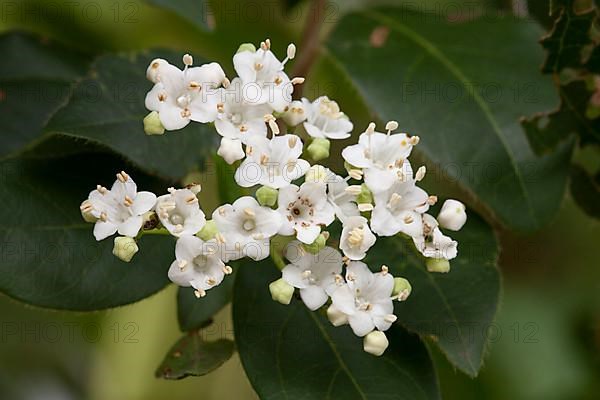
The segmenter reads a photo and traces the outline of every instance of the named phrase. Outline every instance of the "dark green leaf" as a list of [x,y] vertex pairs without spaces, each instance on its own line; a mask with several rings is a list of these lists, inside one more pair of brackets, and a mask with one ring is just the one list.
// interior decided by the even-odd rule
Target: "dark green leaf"
[[[142,120],[148,113],[144,106],[145,95],[153,86],[145,77],[146,69],[151,60],[157,57],[163,57],[175,63],[181,58],[180,54],[161,52],[134,54],[102,57],[94,63],[91,74],[77,86],[68,104],[53,117],[46,129],[46,135],[60,135],[104,146],[126,158],[147,172],[171,179],[180,179],[193,169],[204,162],[214,151],[218,136],[213,127],[207,124],[191,123],[181,131],[166,132],[163,136],[148,136],[144,133]],[[199,65],[202,60],[196,60]]]
[[[90,155],[80,157],[56,160],[39,160],[13,159],[0,162],[0,196],[4,204],[0,211],[0,226],[3,260],[0,264],[0,291],[19,300],[42,307],[87,311],[113,307],[134,302],[149,296],[161,289],[168,283],[167,270],[173,259],[174,245],[168,238],[149,236],[141,239],[139,252],[130,263],[124,263],[112,255],[113,239],[109,238],[97,243],[92,235],[93,225],[85,223],[80,215],[79,206],[96,184],[110,185],[115,180],[113,173],[102,172],[97,166],[108,165],[114,166],[115,171],[126,167],[117,160]],[[164,185],[164,183],[146,179],[131,172],[141,190]]]
[[146,0],[150,3],[171,11],[180,17],[192,23],[196,26],[207,31],[209,20],[212,14],[209,9],[208,1],[202,0]]
[[[349,15],[343,19],[328,41],[330,56],[337,60],[340,74],[348,74],[377,119],[384,120],[398,120],[404,130],[422,138],[418,148],[432,165],[473,193],[490,208],[504,224],[514,229],[529,230],[538,228],[548,222],[558,209],[564,194],[567,174],[564,165],[571,155],[569,143],[554,154],[540,159],[534,155],[519,123],[520,116],[533,114],[557,106],[557,101],[551,79],[539,75],[538,66],[542,60],[542,52],[535,42],[542,32],[533,22],[513,19],[478,20],[466,23],[448,23],[432,16],[399,9],[384,9]],[[384,40],[372,40],[376,29],[389,32]]]
[[202,339],[202,332],[193,331],[187,334],[180,339],[169,351],[162,363],[156,371],[156,377],[175,380],[181,379],[191,376],[200,376],[205,375],[217,369],[233,355],[234,345],[232,341],[223,338],[213,342],[207,342]]
[[362,339],[355,336],[348,326],[334,328],[322,314],[308,310],[302,302],[296,299],[288,306],[273,302],[269,294],[268,283],[280,277],[280,273],[268,259],[255,265],[243,265],[238,272],[235,286],[233,315],[237,347],[247,375],[261,399],[367,399],[439,399],[437,380],[429,355],[424,345],[416,336],[409,334],[396,325],[386,333],[391,344],[383,356],[376,357],[364,352],[362,348]]
[[426,270],[423,258],[417,254],[413,244],[396,237],[392,238],[380,238],[370,251],[366,262],[374,269],[387,264],[394,276],[408,278],[414,290],[409,298],[396,306],[397,321],[410,330],[426,336],[431,335],[453,365],[471,376],[476,376],[482,365],[487,343],[487,329],[494,320],[498,306],[500,293],[500,276],[496,266],[498,246],[492,231],[482,219],[474,213],[470,213],[468,221],[461,231],[448,233],[459,243],[459,256],[451,262],[451,270],[448,274],[430,273]]
[[[194,288],[178,288],[177,302],[178,316],[179,325],[182,331],[189,331],[201,328],[206,323],[219,311],[230,302],[232,294],[233,283],[235,279],[235,275],[226,277],[220,285],[210,290],[205,297],[198,299],[194,294]],[[234,268],[234,273],[237,269],[238,268]]]
[[600,218],[600,181],[591,176],[582,168],[574,164],[571,169],[571,180],[570,187],[572,196],[585,213],[595,218]]
[[36,37],[17,33],[10,33],[0,36],[0,52],[3,58],[0,70],[0,157],[15,152],[40,136],[43,128],[54,112],[67,101],[71,93],[72,86],[77,79],[85,74],[89,61],[88,57],[74,52],[59,45]]

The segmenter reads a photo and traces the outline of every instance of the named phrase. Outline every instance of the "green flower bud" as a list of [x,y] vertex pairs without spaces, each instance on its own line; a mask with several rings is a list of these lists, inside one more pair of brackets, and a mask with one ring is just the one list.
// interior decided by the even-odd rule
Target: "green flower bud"
[[446,273],[450,271],[450,265],[449,261],[445,259],[441,259],[427,258],[426,263],[427,270],[430,272],[442,273]]
[[255,52],[256,52],[256,48],[254,44],[250,43],[244,43],[240,45],[236,53],[236,54],[244,51]]
[[315,138],[312,142],[307,148],[308,153],[313,160],[317,161],[325,159],[329,157],[330,143],[329,139],[321,138]]
[[401,278],[394,278],[394,286],[393,290],[392,295],[397,297],[399,301],[404,301],[408,298],[411,293],[412,289],[411,285],[407,279]]
[[385,351],[389,345],[389,342],[386,336],[383,332],[375,330],[371,332],[364,337],[363,346],[365,352],[372,354],[376,356],[381,356]]
[[114,240],[113,255],[125,262],[130,262],[133,257],[138,251],[139,249],[136,242],[133,238],[127,237],[116,237]]
[[281,278],[269,284],[269,289],[273,300],[285,305],[289,305],[293,296],[294,291],[294,287],[293,287]]
[[165,133],[165,129],[160,120],[158,112],[152,110],[143,120],[144,130],[147,135],[161,135]]
[[278,197],[278,190],[267,186],[261,186],[256,192],[256,198],[260,205],[265,206],[272,207],[276,204]]
[[325,247],[327,239],[329,238],[329,233],[327,232],[322,232],[315,240],[312,244],[302,244],[303,248],[308,252],[312,254],[317,254]]
[[363,183],[361,186],[361,191],[358,195],[356,199],[357,204],[372,204],[373,200],[373,196],[372,193],[368,187]]
[[216,224],[213,220],[207,220],[203,228],[195,235],[204,241],[206,241],[210,240],[214,238],[218,232],[218,230]]

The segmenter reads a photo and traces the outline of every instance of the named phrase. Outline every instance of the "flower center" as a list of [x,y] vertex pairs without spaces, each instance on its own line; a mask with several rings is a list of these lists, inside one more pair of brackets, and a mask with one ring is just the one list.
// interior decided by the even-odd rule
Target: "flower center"
[[249,231],[251,231],[255,229],[256,227],[256,223],[254,219],[247,219],[243,222],[243,226],[244,230]]
[[350,231],[348,239],[348,243],[349,243],[351,247],[359,247],[361,246],[363,242],[364,236],[363,226],[362,225],[360,226],[355,228]]
[[195,257],[192,262],[196,270],[202,270],[205,268],[208,261],[208,257],[205,255],[199,255]]
[[178,225],[183,224],[184,220],[183,216],[177,213],[173,213],[175,214],[170,215],[169,219],[172,224],[174,225]]

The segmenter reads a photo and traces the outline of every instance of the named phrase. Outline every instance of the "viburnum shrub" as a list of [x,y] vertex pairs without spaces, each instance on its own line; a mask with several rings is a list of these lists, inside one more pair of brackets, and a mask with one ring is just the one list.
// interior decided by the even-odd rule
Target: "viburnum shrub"
[[[181,287],[193,287],[199,302],[234,271],[228,262],[245,258],[258,261],[271,256],[281,271],[281,278],[268,285],[272,298],[279,303],[289,304],[296,290],[306,306],[313,311],[326,306],[328,319],[335,326],[349,325],[356,336],[364,337],[364,350],[375,355],[382,355],[389,343],[384,333],[397,320],[392,301],[405,301],[413,290],[407,279],[392,276],[386,265],[367,265],[362,261],[378,238],[401,234],[411,238],[415,248],[426,258],[429,273],[450,272],[449,261],[457,256],[458,243],[441,230],[459,231],[466,222],[465,206],[457,200],[446,200],[436,218],[427,212],[438,200],[417,185],[427,174],[424,166],[414,169],[409,160],[413,147],[419,144],[419,137],[397,132],[400,124],[390,120],[381,133],[373,122],[361,133],[356,144],[347,146],[340,154],[330,154],[330,141],[349,138],[355,126],[335,101],[325,96],[314,99],[291,100],[295,86],[304,83],[303,77],[290,77],[283,71],[287,61],[295,57],[296,47],[291,43],[282,62],[273,54],[268,38],[257,49],[251,44],[242,44],[232,60],[238,76],[229,80],[218,63],[210,63],[195,67],[191,55],[183,56],[183,70],[162,59],[153,59],[147,70],[147,78],[155,85],[146,96],[145,105],[151,111],[143,121],[147,135],[158,135],[183,128],[191,122],[213,124],[222,141],[217,153],[229,164],[237,165],[234,178],[239,187],[253,189],[232,203],[216,207],[209,220],[201,206],[202,192],[200,185],[194,184],[181,188],[169,188],[161,195],[139,190],[133,178],[123,171],[119,172],[111,189],[98,184],[81,206],[83,218],[94,225],[93,233],[98,242],[115,235],[113,255],[128,263],[138,251],[138,239],[144,234],[162,234],[176,236],[175,259],[168,270],[169,279]],[[346,171],[341,175],[323,165],[308,162],[326,160],[341,166],[342,158]],[[334,235],[327,230],[337,219],[343,228]]]

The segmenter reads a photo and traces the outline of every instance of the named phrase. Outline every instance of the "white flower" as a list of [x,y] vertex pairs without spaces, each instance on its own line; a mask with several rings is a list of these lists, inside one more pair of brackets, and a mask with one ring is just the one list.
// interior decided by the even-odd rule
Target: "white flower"
[[456,200],[449,199],[445,201],[437,218],[438,221],[441,227],[447,229],[454,231],[458,231],[463,227],[466,222],[467,218],[466,212],[466,208],[464,204]]
[[245,154],[242,147],[242,143],[240,139],[231,139],[226,137],[222,137],[220,146],[218,150],[217,149],[217,154],[223,158],[228,164],[233,164],[235,161],[243,159]]
[[81,208],[82,213],[92,216],[97,219],[94,229],[94,237],[99,241],[118,232],[121,236],[136,237],[143,224],[143,215],[154,207],[157,198],[152,192],[137,192],[137,184],[123,171],[117,174],[117,179],[110,190],[98,185],[96,190],[90,192],[88,199],[82,203]]
[[225,265],[221,258],[222,249],[217,241],[213,239],[206,242],[195,236],[182,236],[177,241],[175,251],[176,259],[172,264],[168,272],[168,276],[170,280],[180,286],[187,287],[191,286],[195,288],[199,297],[204,296],[206,290],[216,286],[221,283],[225,275],[231,273],[231,268]]
[[309,135],[316,138],[343,139],[350,137],[350,133],[353,128],[353,124],[344,113],[340,111],[338,104],[334,101],[330,100],[327,96],[318,97],[312,104],[307,98],[302,99],[307,121],[303,125]]
[[359,216],[353,216],[346,219],[343,223],[343,227],[340,240],[340,248],[350,260],[361,260],[366,256],[366,252],[375,244],[376,238],[369,228],[366,218]]
[[277,233],[280,228],[282,222],[280,214],[276,211],[262,206],[252,197],[245,196],[238,199],[231,205],[227,204],[217,208],[213,214],[213,218],[219,231],[223,238],[226,251],[225,260],[239,259],[246,255],[254,260],[261,260],[269,256],[270,245],[268,240]]
[[332,297],[333,306],[348,316],[348,322],[356,336],[363,337],[376,328],[381,331],[387,330],[396,319],[394,313],[392,295],[394,284],[394,279],[385,269],[379,273],[373,274],[364,263],[357,261],[349,262],[346,274],[346,283],[333,292]]
[[375,206],[372,213],[371,220],[371,226],[374,232],[381,236],[392,236],[400,232],[404,233],[412,237],[416,237],[422,235],[423,229],[421,214],[427,211],[429,207],[428,201],[429,197],[425,191],[416,186],[411,174],[411,178],[405,181],[396,180],[391,187],[384,191],[374,194]]
[[377,193],[388,189],[398,180],[405,180],[408,173],[412,178],[412,170],[407,169],[406,160],[410,154],[413,146],[418,142],[418,137],[408,137],[405,133],[393,134],[389,131],[385,134],[374,131],[374,124],[371,124],[365,133],[360,135],[358,144],[346,147],[342,153],[343,158],[350,164],[364,170],[364,179],[366,184],[373,193]]
[[215,120],[215,127],[218,133],[225,138],[241,140],[242,143],[246,144],[249,137],[256,135],[266,137],[267,133],[267,128],[264,120],[264,116],[271,113],[271,108],[265,104],[255,104],[245,101],[242,95],[243,91],[242,81],[238,78],[235,78],[227,89],[219,89],[218,94],[219,102],[217,105],[218,116]]
[[283,222],[281,227],[279,233],[287,236],[295,234],[298,240],[306,244],[312,244],[321,232],[321,225],[328,226],[335,220],[335,214],[333,208],[327,200],[327,198],[325,186],[318,183],[306,182],[300,186],[292,185],[279,189],[278,206],[278,211],[283,217]]
[[158,197],[156,205],[156,212],[163,226],[174,236],[194,235],[200,231],[206,223],[205,214],[200,208],[197,196],[190,189],[180,189],[176,190],[170,187],[169,194]]
[[296,100],[291,102],[286,111],[282,117],[288,126],[293,127],[298,125],[302,122],[306,120],[306,113],[302,101]]
[[442,233],[438,226],[438,222],[430,214],[423,214],[422,220],[423,235],[413,237],[413,241],[416,247],[425,257],[430,258],[451,260],[457,256],[457,249],[458,243]]
[[334,209],[336,215],[342,222],[348,217],[360,215],[356,201],[357,195],[348,189],[349,185],[345,179],[326,168],[320,165],[313,165],[306,174],[305,178],[305,182],[316,182],[327,186],[327,195],[328,201]]
[[146,96],[145,103],[147,109],[158,112],[160,120],[166,130],[176,130],[185,127],[191,120],[204,123],[214,121],[217,115],[218,92],[214,90],[226,81],[225,74],[219,64],[215,63],[206,64],[199,67],[188,68],[187,64],[183,71],[163,60],[158,59],[153,61],[148,69],[147,77],[156,84]]
[[283,70],[285,62],[280,62],[270,50],[270,43],[267,39],[256,52],[246,51],[242,51],[236,54],[233,58],[234,67],[244,86],[243,94],[246,101],[255,104],[267,104],[274,110],[282,113],[292,100],[293,85],[289,78]]
[[258,184],[271,187],[277,189],[287,186],[294,180],[304,175],[311,165],[305,160],[299,158],[302,152],[303,143],[296,135],[283,135],[281,136],[276,136],[270,140],[264,137],[254,136],[249,139],[246,149],[247,158],[242,163],[237,170],[235,174],[235,179],[238,184],[243,187],[250,187]]
[[282,271],[282,279],[291,285],[299,289],[302,300],[309,309],[314,311],[324,305],[327,301],[329,297],[337,288],[342,279],[340,275],[342,271],[343,262],[341,254],[336,250],[330,247],[324,247],[318,254],[314,255],[306,252],[298,241],[293,241],[287,246],[285,257],[291,262]]

